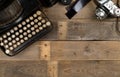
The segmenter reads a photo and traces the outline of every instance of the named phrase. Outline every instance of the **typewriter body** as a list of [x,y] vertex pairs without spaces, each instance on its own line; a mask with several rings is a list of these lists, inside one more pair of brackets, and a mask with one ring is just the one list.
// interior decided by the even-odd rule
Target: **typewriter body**
[[5,54],[9,56],[13,56],[15,55],[30,45],[36,41],[40,39],[40,37],[41,37],[46,34],[50,31],[51,31],[52,27],[52,23],[51,22],[43,12],[42,12],[39,0],[0,0],[0,7],[1,5],[0,12],[0,47]]

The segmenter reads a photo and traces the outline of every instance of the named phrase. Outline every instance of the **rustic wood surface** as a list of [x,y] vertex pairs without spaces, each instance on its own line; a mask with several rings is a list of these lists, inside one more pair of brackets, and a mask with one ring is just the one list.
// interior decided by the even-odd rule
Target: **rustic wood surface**
[[[17,55],[13,57],[9,57],[5,55],[1,50],[0,55],[0,77],[120,77],[120,25],[119,18],[110,18],[106,19],[103,21],[97,20],[94,13],[96,6],[93,2],[92,0],[88,5],[77,14],[72,20],[68,20],[66,16],[64,15],[66,11],[65,8],[67,6],[60,5],[62,4],[57,4],[51,8],[44,8],[43,10],[51,20],[53,23],[54,28],[52,31],[30,46]],[[120,0],[119,1],[115,0],[113,0],[116,4],[120,4]]]

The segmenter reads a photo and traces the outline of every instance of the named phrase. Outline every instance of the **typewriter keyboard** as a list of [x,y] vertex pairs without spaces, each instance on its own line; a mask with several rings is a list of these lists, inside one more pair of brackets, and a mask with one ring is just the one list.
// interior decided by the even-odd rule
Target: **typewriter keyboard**
[[8,31],[3,34],[0,38],[0,45],[5,54],[9,55],[10,56],[17,54],[19,52],[28,46],[32,43],[37,40],[42,36],[48,32],[49,32],[52,26],[51,22],[50,22],[44,14],[39,10],[36,11],[36,12],[26,19],[24,20],[20,23],[12,28]]

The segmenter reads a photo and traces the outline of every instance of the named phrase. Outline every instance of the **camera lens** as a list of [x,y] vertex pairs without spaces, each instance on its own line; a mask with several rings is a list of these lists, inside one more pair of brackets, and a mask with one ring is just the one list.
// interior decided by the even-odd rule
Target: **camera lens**
[[19,1],[17,0],[0,0],[0,27],[11,22],[17,18],[21,13],[22,9],[22,7]]

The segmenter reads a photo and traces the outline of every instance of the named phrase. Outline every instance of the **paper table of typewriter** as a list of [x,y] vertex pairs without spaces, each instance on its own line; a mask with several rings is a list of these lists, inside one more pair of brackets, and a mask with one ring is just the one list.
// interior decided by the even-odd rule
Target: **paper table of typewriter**
[[46,34],[52,29],[52,25],[50,21],[46,16],[41,10],[39,5],[40,5],[39,1],[37,0],[0,0],[0,47],[5,54],[9,56],[11,56],[15,55],[30,45],[41,37]]

